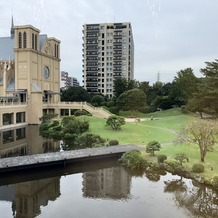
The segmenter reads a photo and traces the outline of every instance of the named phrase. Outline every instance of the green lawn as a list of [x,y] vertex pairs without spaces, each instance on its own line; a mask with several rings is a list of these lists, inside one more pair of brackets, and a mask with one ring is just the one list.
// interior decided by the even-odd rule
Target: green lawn
[[135,123],[127,123],[123,126],[121,130],[116,131],[111,129],[109,126],[105,126],[106,122],[106,120],[105,119],[101,119],[94,117],[87,117],[87,118],[90,122],[90,131],[91,133],[99,135],[104,138],[109,140],[113,139],[117,139],[118,140],[120,144],[129,144],[146,145],[149,141],[156,140],[160,142],[160,143],[164,143],[171,142],[175,140],[175,135],[168,131],[164,129],[155,128],[153,127],[148,127],[144,125],[141,124],[141,122]]
[[[147,120],[138,122],[130,123],[126,123],[120,131],[116,131],[105,125],[107,120],[94,117],[86,117],[90,122],[90,131],[91,133],[99,135],[104,138],[109,140],[114,139],[118,140],[120,144],[131,144],[142,145],[146,146],[147,143],[153,140],[155,140],[161,143],[162,147],[160,151],[155,153],[156,155],[161,154],[167,155],[168,159],[173,159],[177,153],[186,153],[188,156],[190,161],[188,163],[184,163],[184,166],[189,170],[191,170],[192,164],[200,162],[200,158],[199,149],[196,145],[174,145],[169,143],[174,141],[176,137],[175,134],[181,127],[197,119],[196,115],[192,114],[185,114],[181,113],[179,109],[170,109],[170,110],[158,112],[153,113],[144,115],[144,118],[153,116],[154,120],[147,119]],[[216,144],[214,147],[214,151],[207,153],[205,160],[204,167],[205,165],[205,171],[202,175],[206,177],[212,178],[215,174],[218,175],[218,147]],[[152,159],[156,161],[156,157],[151,157],[147,154],[145,154],[146,158]]]

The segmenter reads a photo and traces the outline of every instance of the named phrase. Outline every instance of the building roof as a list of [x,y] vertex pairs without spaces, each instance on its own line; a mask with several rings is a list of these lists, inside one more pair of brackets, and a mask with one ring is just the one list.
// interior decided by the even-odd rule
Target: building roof
[[5,60],[14,59],[14,38],[8,37],[0,37],[0,60]]

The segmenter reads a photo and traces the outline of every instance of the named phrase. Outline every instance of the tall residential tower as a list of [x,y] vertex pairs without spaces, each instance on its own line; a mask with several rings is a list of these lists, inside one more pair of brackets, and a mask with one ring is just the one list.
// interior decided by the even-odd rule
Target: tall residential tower
[[134,80],[134,46],[132,30],[130,23],[103,23],[101,24],[85,24],[83,27],[83,66],[84,88],[90,93],[96,93],[98,92],[111,98],[114,94],[113,85],[114,81],[118,78],[125,78],[128,80]]

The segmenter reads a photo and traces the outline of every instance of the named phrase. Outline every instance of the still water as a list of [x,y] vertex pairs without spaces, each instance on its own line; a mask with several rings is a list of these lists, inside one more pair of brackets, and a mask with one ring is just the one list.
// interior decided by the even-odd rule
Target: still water
[[[210,188],[196,184],[190,180],[166,173],[162,175],[157,174],[145,173],[139,176],[133,172],[129,172],[117,163],[117,160],[105,160],[102,162],[97,161],[92,163],[72,166],[69,166],[65,169],[60,169],[36,172],[29,172],[25,174],[18,174],[11,176],[0,176],[0,218],[31,218],[35,217],[54,218],[64,217],[87,218],[133,218],[141,217],[154,218],[165,218],[206,217],[218,217],[218,193]],[[26,146],[24,150],[24,143],[19,147],[17,142],[13,152],[10,143],[5,143],[1,145],[1,155],[5,147],[4,155],[7,156],[7,149],[11,154],[15,155],[14,151],[18,152],[22,149],[23,153],[29,153],[36,151],[46,152],[53,149],[57,151],[60,146],[46,142],[42,139],[39,140],[38,148],[31,149],[30,143],[38,144],[33,140],[27,140],[27,133],[22,142],[26,141]],[[29,133],[39,138],[36,127],[35,130],[24,130]]]

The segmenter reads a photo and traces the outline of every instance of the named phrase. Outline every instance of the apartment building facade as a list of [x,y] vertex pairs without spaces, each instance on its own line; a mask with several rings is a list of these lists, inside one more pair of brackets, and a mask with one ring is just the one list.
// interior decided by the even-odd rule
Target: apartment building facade
[[83,78],[84,88],[90,93],[101,93],[106,96],[113,97],[114,93],[114,80],[121,78],[125,78],[128,80],[134,80],[134,44],[131,23],[127,22],[125,23],[113,23],[91,24],[87,24],[83,25]]

